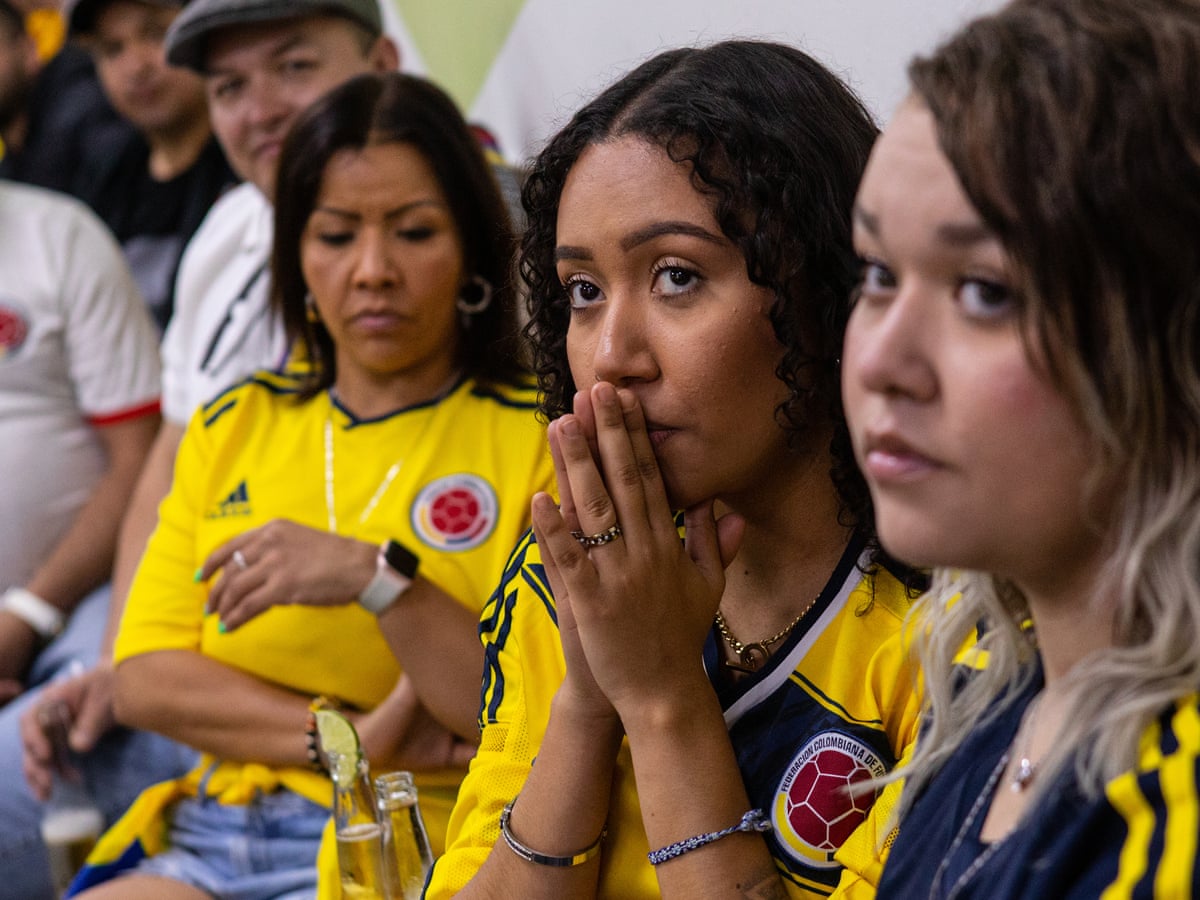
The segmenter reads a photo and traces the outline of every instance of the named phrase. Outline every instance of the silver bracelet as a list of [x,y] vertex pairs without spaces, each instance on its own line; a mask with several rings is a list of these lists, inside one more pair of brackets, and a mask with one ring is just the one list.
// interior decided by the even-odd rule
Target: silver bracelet
[[510,849],[518,856],[530,863],[551,867],[574,867],[589,861],[598,855],[607,833],[606,828],[591,846],[575,854],[566,856],[557,856],[540,853],[520,842],[511,831],[510,822],[511,814],[516,798],[504,806],[500,819],[501,835]]
[[772,825],[761,809],[752,809],[743,815],[739,823],[724,829],[690,837],[649,853],[648,858],[650,863],[656,866],[737,832],[764,832],[772,830]]

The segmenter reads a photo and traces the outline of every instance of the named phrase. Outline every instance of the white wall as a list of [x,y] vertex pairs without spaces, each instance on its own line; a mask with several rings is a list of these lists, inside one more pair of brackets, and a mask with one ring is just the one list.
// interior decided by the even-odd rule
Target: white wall
[[428,74],[448,88],[472,118],[495,131],[507,156],[517,161],[536,153],[546,138],[599,89],[657,50],[678,46],[707,44],[728,36],[754,37],[788,42],[809,51],[844,77],[860,94],[882,124],[904,94],[904,67],[913,54],[930,48],[967,18],[1002,5],[998,0],[630,0],[386,0],[389,29],[401,45],[406,70]]

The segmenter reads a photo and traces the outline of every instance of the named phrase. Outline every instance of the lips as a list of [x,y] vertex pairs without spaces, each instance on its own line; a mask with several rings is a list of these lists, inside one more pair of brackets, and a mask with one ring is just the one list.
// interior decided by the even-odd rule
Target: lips
[[384,329],[392,329],[401,324],[405,317],[394,310],[386,308],[365,310],[354,314],[350,320],[354,325],[371,330]]
[[863,466],[865,474],[875,482],[915,480],[942,467],[939,462],[893,432],[868,432],[865,436],[863,451]]
[[269,157],[273,158],[278,156],[280,152],[282,141],[272,140],[258,144],[254,149],[252,154],[257,158]]
[[666,442],[673,436],[678,433],[679,429],[647,420],[646,424],[647,432],[652,445],[656,450]]

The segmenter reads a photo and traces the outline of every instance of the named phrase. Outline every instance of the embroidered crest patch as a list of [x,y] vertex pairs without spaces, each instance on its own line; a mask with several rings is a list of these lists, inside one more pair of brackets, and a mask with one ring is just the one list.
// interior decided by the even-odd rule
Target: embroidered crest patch
[[495,491],[487,481],[474,474],[460,473],[435,480],[421,490],[412,507],[411,520],[414,531],[429,546],[442,551],[465,551],[480,546],[492,533],[496,525],[498,508]]
[[836,867],[833,855],[850,834],[866,817],[876,797],[873,792],[851,797],[847,790],[850,784],[886,773],[885,764],[872,749],[858,740],[838,731],[826,731],[812,738],[796,755],[786,770],[777,791],[772,813],[772,822],[779,841],[800,863],[819,868]]

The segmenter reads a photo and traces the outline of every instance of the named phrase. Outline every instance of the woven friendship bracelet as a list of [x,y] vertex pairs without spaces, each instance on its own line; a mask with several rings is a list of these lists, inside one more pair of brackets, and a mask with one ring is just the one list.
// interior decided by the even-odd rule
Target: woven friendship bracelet
[[508,846],[516,855],[530,863],[551,867],[574,867],[587,862],[599,854],[607,833],[606,828],[591,846],[575,854],[567,856],[556,856],[541,853],[530,848],[518,840],[511,830],[510,823],[511,812],[516,801],[515,798],[504,807],[500,817],[500,828],[503,838]]
[[328,769],[321,754],[315,713],[320,709],[335,708],[337,707],[324,696],[318,696],[310,703],[306,721],[305,733],[306,755],[310,768],[314,771],[319,773],[328,774]]
[[649,853],[648,858],[650,863],[656,866],[714,842],[737,832],[763,832],[772,830],[772,825],[761,809],[752,809],[743,815],[739,823],[733,826],[720,830],[690,837]]

